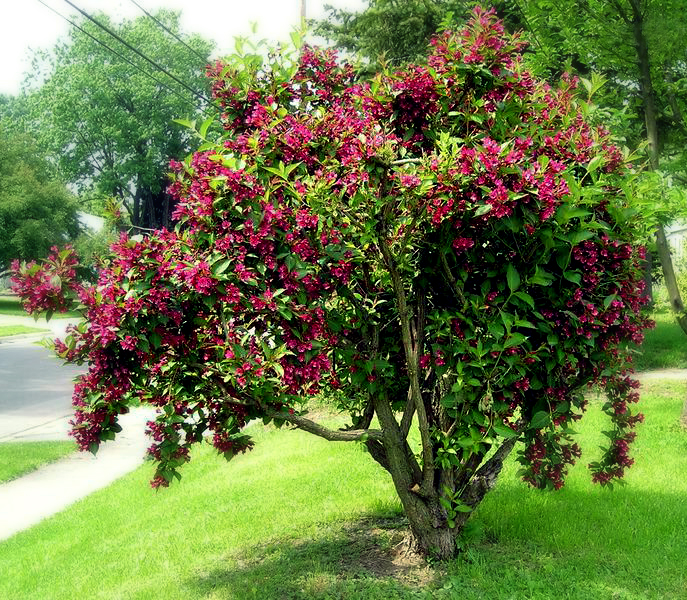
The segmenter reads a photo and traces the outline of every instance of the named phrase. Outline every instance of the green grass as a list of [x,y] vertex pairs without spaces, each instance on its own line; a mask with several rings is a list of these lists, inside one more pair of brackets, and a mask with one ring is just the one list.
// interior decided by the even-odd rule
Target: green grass
[[686,390],[685,383],[655,383],[644,386],[641,405],[647,421],[640,427],[633,451],[636,463],[628,472],[625,486],[618,486],[612,491],[591,484],[585,465],[594,458],[594,451],[605,439],[599,432],[607,425],[595,402],[580,429],[580,440],[584,453],[582,463],[573,470],[565,488],[557,493],[543,493],[520,486],[511,477],[516,465],[510,465],[497,489],[485,499],[477,517],[487,526],[489,542],[475,546],[453,565],[446,585],[466,600],[481,598],[500,598],[614,600],[687,599],[687,573],[685,559],[687,555],[687,477],[687,434],[676,425]]
[[677,323],[671,312],[667,311],[654,312],[651,317],[656,323],[656,328],[645,331],[645,339],[634,359],[635,369],[639,371],[669,368],[687,368],[687,336]]
[[34,470],[45,464],[59,459],[75,451],[76,447],[74,442],[64,441],[41,441],[37,442],[6,442],[0,443],[0,483],[14,479]]
[[21,316],[26,316],[26,313],[22,307],[19,301],[18,297],[12,296],[0,296],[0,314],[4,315]]
[[257,448],[227,464],[203,449],[185,469],[183,482],[156,494],[145,485],[152,469],[149,464],[33,528],[0,544],[0,597],[55,600],[80,597],[110,599],[391,599],[537,599],[612,600],[682,599],[686,597],[687,515],[687,435],[676,426],[685,390],[684,384],[652,383],[643,400],[647,420],[641,429],[634,453],[637,463],[628,475],[628,485],[610,491],[591,484],[585,464],[594,458],[604,424],[597,399],[591,403],[589,418],[580,427],[580,441],[587,452],[562,491],[548,494],[529,489],[515,478],[516,464],[509,464],[496,490],[488,496],[474,517],[484,531],[456,561],[436,567],[436,579],[416,566],[404,580],[388,557],[388,551],[398,540],[398,505],[388,477],[355,445],[331,444],[302,433],[256,429]]
[[51,331],[43,328],[37,328],[20,325],[0,325],[0,337],[6,337],[21,334],[40,333],[48,332]]
[[[21,316],[27,316],[27,314],[22,307],[18,297],[14,296],[0,296],[0,315]],[[56,313],[53,318],[71,318],[80,316],[78,313],[72,311],[64,313]]]

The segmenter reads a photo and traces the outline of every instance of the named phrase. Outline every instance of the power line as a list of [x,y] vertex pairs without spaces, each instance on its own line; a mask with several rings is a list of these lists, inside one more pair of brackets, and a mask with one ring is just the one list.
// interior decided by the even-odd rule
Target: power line
[[69,23],[78,30],[119,58],[126,62],[143,74],[148,77],[183,101],[194,109],[201,110],[178,92],[145,70],[125,56],[115,50],[101,40],[97,38],[71,20],[60,13],[42,0],[38,0],[38,2]]
[[203,61],[206,62],[208,58],[202,55],[192,47],[160,21],[153,15],[151,14],[134,0],[130,0],[130,1],[165,31],[172,36]]
[[83,10],[78,7],[69,0],[63,0],[68,4],[97,26],[105,31],[112,37],[116,39],[125,46],[155,67],[158,70],[164,73],[198,98],[207,104],[214,104],[201,94],[195,91],[182,81],[172,74],[166,69],[154,61],[137,49],[128,43],[115,32],[95,19]]

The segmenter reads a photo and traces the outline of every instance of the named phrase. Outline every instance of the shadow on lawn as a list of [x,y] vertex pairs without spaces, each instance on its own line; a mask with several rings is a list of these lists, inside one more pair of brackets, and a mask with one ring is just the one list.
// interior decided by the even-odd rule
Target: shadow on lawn
[[670,494],[627,488],[586,491],[568,489],[548,495],[511,483],[502,487],[477,516],[486,525],[488,542],[473,543],[456,561],[431,568],[423,561],[399,552],[405,534],[403,519],[365,519],[351,523],[324,525],[312,538],[276,540],[229,557],[221,564],[185,584],[190,596],[246,600],[364,599],[369,600],[434,598],[451,599],[505,598],[599,600],[675,600],[687,598],[687,581],[684,570],[684,558],[687,554],[687,504],[680,493]]
[[324,533],[315,534],[322,539],[287,540],[277,541],[250,549],[242,556],[229,556],[225,566],[219,567],[187,583],[191,595],[204,597],[214,593],[221,598],[241,600],[254,598],[262,600],[356,598],[381,599],[426,598],[434,578],[434,573],[421,558],[405,552],[405,521],[401,518],[389,519],[364,519],[349,523],[324,526]]

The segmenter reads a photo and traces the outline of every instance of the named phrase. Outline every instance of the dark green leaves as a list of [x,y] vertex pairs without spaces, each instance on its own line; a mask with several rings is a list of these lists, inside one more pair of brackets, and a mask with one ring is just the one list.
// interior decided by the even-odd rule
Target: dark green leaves
[[509,264],[506,272],[508,288],[513,292],[517,291],[520,286],[521,280],[519,273],[513,265]]

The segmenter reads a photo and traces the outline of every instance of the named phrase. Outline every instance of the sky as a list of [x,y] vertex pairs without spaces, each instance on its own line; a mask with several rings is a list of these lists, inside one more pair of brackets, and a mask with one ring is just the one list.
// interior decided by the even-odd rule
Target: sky
[[[300,22],[301,0],[134,0],[150,14],[162,7],[180,11],[182,27],[185,32],[197,33],[216,42],[215,57],[232,52],[234,36],[248,36],[251,32],[251,23],[257,23],[259,37],[275,42],[289,40],[289,34]],[[2,15],[0,22],[0,94],[18,94],[25,73],[30,67],[30,58],[33,50],[50,49],[60,39],[66,37],[70,26],[66,21],[37,0],[0,0]],[[117,20],[134,18],[145,15],[132,0],[71,0],[72,3],[90,14],[99,11],[106,13]],[[323,6],[327,4],[340,8],[359,10],[368,4],[363,0],[306,0],[306,13],[308,18],[322,18],[325,14]],[[41,0],[47,5],[73,21],[78,13],[65,0]]]

